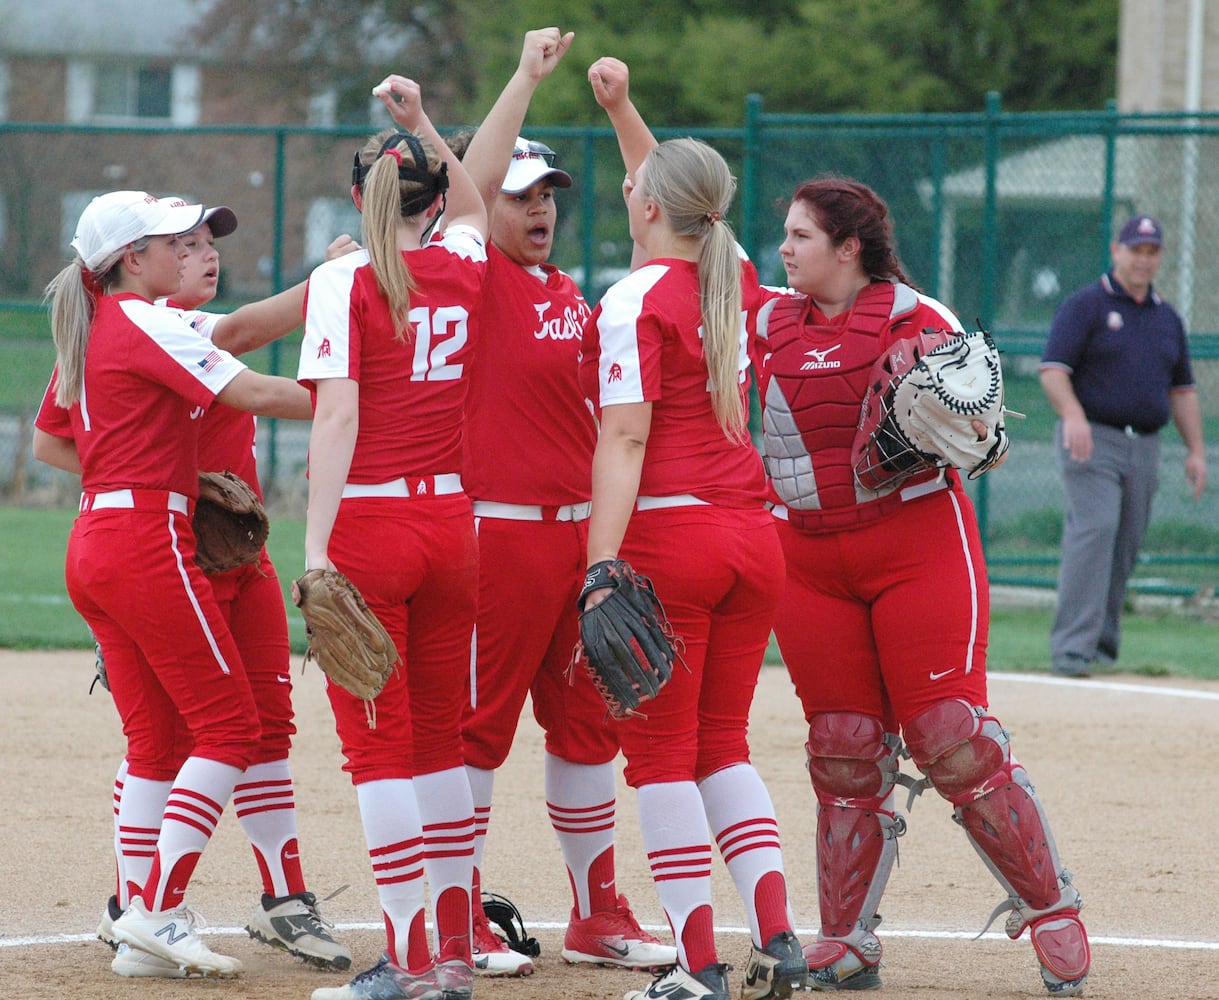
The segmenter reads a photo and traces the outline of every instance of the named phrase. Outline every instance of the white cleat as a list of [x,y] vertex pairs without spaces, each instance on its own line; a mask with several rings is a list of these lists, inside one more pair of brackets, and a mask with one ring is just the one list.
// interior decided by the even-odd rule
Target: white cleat
[[656,937],[642,929],[632,912],[625,896],[618,895],[615,910],[593,913],[584,919],[577,918],[574,911],[568,925],[561,957],[570,964],[585,963],[641,970],[663,971],[675,967],[677,960],[676,948],[664,944]]
[[151,977],[173,979],[188,978],[188,974],[180,967],[160,957],[120,943],[111,964],[112,971],[121,976],[132,978]]
[[243,964],[237,959],[212,952],[198,935],[196,929],[199,919],[196,913],[185,906],[161,913],[150,913],[138,896],[113,924],[113,934],[117,941],[160,958],[175,965],[187,975],[212,976],[223,978],[231,978],[241,973]]
[[475,906],[473,917],[473,937],[472,941],[474,970],[477,975],[490,978],[499,977],[520,977],[530,975],[535,971],[530,958],[513,950],[501,936],[495,933],[480,906]]
[[291,954],[316,967],[327,970],[346,971],[351,965],[351,952],[347,947],[337,942],[330,932],[333,926],[320,915],[315,897],[310,891],[278,898],[266,894],[245,928],[251,937]]

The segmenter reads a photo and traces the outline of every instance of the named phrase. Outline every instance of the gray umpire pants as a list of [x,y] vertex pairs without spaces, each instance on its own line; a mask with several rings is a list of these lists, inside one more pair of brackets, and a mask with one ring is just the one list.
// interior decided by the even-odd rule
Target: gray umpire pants
[[1072,655],[1090,662],[1098,657],[1116,659],[1120,648],[1120,622],[1128,581],[1148,527],[1154,495],[1158,484],[1160,440],[1157,433],[1144,435],[1092,422],[1093,454],[1087,462],[1074,462],[1063,447],[1061,420],[1055,429],[1055,455],[1066,499],[1055,618],[1049,639],[1052,662]]

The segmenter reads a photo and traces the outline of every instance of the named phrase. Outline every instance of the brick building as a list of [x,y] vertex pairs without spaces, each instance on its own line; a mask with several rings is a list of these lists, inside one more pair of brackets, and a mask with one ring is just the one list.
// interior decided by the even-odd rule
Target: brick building
[[[275,282],[299,279],[320,256],[330,238],[342,230],[358,235],[358,220],[346,194],[354,138],[300,137],[285,140],[281,239],[276,257],[276,138],[266,127],[335,125],[335,94],[308,84],[301,66],[237,60],[198,38],[199,0],[0,0],[0,298],[35,295],[68,258],[74,224],[91,196],[125,187],[231,205],[241,221],[238,233],[224,242],[225,296],[265,295]],[[173,129],[209,129],[192,135]]]

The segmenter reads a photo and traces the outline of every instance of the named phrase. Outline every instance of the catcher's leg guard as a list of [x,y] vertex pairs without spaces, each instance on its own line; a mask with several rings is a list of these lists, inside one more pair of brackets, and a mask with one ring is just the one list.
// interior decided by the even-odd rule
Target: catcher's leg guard
[[1042,967],[1042,977],[1051,995],[1070,996],[1081,991],[1091,963],[1087,935],[1077,913],[1083,901],[1061,864],[1040,802],[1023,768],[1011,756],[1007,731],[983,709],[958,699],[938,703],[908,722],[903,730],[910,755],[938,792],[955,806],[954,818],[965,830],[971,843],[1010,896],[991,917],[1010,909],[1005,932],[1015,940],[1030,925],[1032,942]]
[[[807,749],[809,770],[819,803],[817,837],[819,903],[822,924],[819,942],[806,949],[814,989],[852,988],[866,980],[880,981],[875,971],[881,956],[881,944],[873,932],[882,920],[877,910],[897,854],[896,838],[905,832],[905,820],[893,810],[894,787],[899,775],[900,739],[885,732],[879,718],[855,713],[819,713],[812,718]],[[838,985],[853,977],[852,986]]]

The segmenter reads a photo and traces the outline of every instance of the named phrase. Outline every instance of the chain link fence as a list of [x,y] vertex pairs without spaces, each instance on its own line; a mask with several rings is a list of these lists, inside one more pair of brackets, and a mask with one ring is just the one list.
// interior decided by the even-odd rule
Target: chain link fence
[[[1219,583],[1219,290],[1212,248],[1219,242],[1219,114],[1004,113],[996,97],[977,114],[909,116],[773,116],[751,97],[740,128],[657,131],[660,139],[691,133],[715,145],[731,163],[742,185],[730,219],[766,282],[783,283],[778,255],[787,198],[799,182],[825,171],[853,176],[875,188],[891,207],[904,267],[913,282],[954,308],[966,324],[986,326],[1005,354],[1010,406],[1027,416],[1010,423],[1014,446],[1007,464],[970,487],[979,510],[994,580],[1052,584],[1063,507],[1052,448],[1054,417],[1037,384],[1037,363],[1054,309],[1062,298],[1106,269],[1110,238],[1127,214],[1147,211],[1165,225],[1167,244],[1156,287],[1187,319],[1215,484],[1195,503],[1183,479],[1184,448],[1173,429],[1165,430],[1160,491],[1136,586],[1195,592]],[[0,126],[0,491],[10,502],[71,503],[75,482],[29,459],[30,426],[53,359],[45,316],[37,302],[44,284],[66,262],[73,224],[90,196],[116,187],[132,187],[231,205],[241,221],[237,233],[220,243],[225,271],[220,296],[230,306],[303,280],[337,232],[359,233],[359,218],[348,197],[351,156],[369,130],[244,127],[135,131],[11,123]],[[535,127],[528,134],[553,146],[577,186],[558,193],[560,220],[552,259],[575,276],[592,302],[628,269],[631,246],[621,199],[622,168],[614,135],[606,128]],[[293,511],[302,509],[307,427],[267,421],[260,428],[260,462],[272,496]],[[261,369],[293,374],[297,335],[252,358]]]

